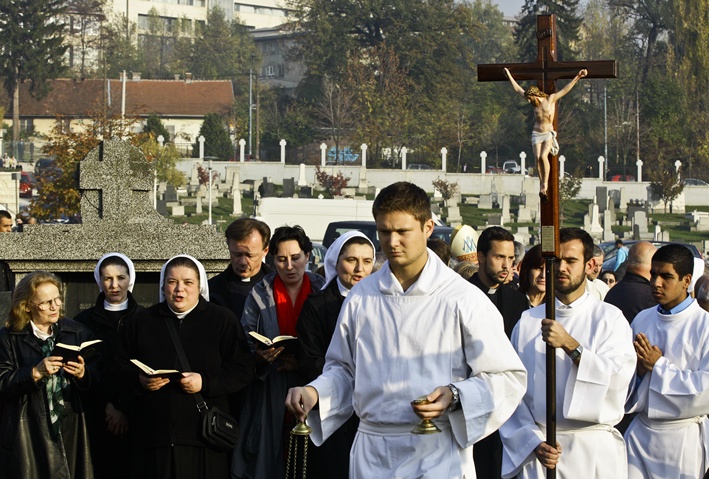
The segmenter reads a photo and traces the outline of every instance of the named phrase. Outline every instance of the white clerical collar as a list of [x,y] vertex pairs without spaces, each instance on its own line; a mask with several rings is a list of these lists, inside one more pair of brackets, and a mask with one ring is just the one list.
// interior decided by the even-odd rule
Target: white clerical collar
[[350,290],[343,285],[339,279],[339,278],[340,277],[336,278],[338,288],[340,293],[343,297],[347,297],[348,294]]
[[180,313],[177,312],[173,310],[168,306],[168,307],[173,314],[179,319],[184,319],[190,312],[196,308],[199,303],[199,301],[195,306],[191,308],[187,311]]
[[128,309],[128,300],[127,298],[124,302],[117,304],[109,303],[108,301],[104,300],[104,309],[107,311],[123,311]]
[[585,291],[583,295],[582,295],[574,301],[568,304],[569,305],[562,303],[557,297],[555,300],[556,308],[560,310],[569,309],[573,309],[581,305],[589,295],[589,291]]
[[[48,338],[52,337],[53,333],[52,332],[48,333],[46,333],[41,330],[36,326],[34,322],[30,320],[30,322],[32,329],[34,335],[39,339],[45,342]],[[50,327],[50,331],[52,331],[51,326]]]

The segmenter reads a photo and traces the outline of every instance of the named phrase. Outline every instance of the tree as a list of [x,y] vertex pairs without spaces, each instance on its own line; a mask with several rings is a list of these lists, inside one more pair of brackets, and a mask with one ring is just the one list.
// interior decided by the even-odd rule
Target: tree
[[106,66],[106,76],[113,78],[117,78],[122,71],[144,71],[143,61],[139,53],[135,39],[137,38],[137,25],[129,20],[124,16],[120,16],[116,15],[111,18],[108,24],[104,25],[104,55]]
[[443,198],[446,202],[452,198],[454,194],[459,191],[459,186],[457,182],[450,182],[439,177],[431,183],[437,191],[438,190]]
[[671,203],[683,192],[684,184],[680,180],[679,176],[674,170],[673,166],[666,166],[662,168],[649,169],[649,176],[651,180],[650,189],[653,196],[663,202],[664,206],[664,212],[667,213],[667,206],[670,205],[670,213],[672,213],[672,207]]
[[155,114],[151,114],[148,118],[145,126],[143,129],[143,133],[149,134],[157,140],[158,136],[163,136],[164,142],[170,142],[170,135],[167,129],[166,129],[159,116]]
[[521,58],[527,61],[535,60],[537,56],[537,35],[536,16],[544,11],[556,15],[557,19],[558,36],[557,41],[558,59],[567,61],[574,60],[576,55],[575,46],[579,40],[579,31],[583,20],[578,14],[579,0],[525,0],[519,23],[515,30],[515,41],[518,47]]
[[[229,136],[228,127],[226,123],[222,117],[215,113],[210,113],[204,116],[204,120],[200,128],[199,136],[204,136],[205,140],[204,147],[204,157],[212,156],[222,160],[227,160],[233,156],[233,147]],[[193,157],[199,157],[199,143],[198,141],[193,144]]]
[[29,82],[31,95],[41,100],[48,92],[47,80],[59,77],[65,70],[63,60],[67,47],[64,43],[65,24],[60,20],[65,10],[65,2],[61,0],[4,0],[0,5],[0,35],[2,42],[0,49],[0,77],[4,78],[5,88],[12,99],[13,111],[13,143],[20,139],[20,117],[19,88],[22,83]]
[[346,88],[342,88],[328,76],[323,83],[323,94],[320,100],[316,103],[315,111],[320,121],[321,128],[329,133],[329,135],[335,144],[335,156],[336,162],[339,157],[339,153],[342,140],[347,134],[351,132],[355,125],[357,113],[354,93],[350,90]]
[[347,186],[350,179],[349,177],[345,177],[341,171],[338,171],[337,175],[330,175],[325,171],[320,169],[319,164],[316,168],[315,179],[325,189],[327,193],[334,197],[341,195],[341,190]]
[[101,31],[101,26],[105,18],[103,11],[107,0],[67,0],[66,21],[69,26],[69,39],[70,67],[79,78],[85,78],[93,74],[98,68],[98,57],[97,52],[102,40]]
[[208,79],[237,79],[241,82],[247,80],[247,73],[256,60],[257,52],[254,42],[248,32],[248,28],[237,20],[227,20],[223,10],[215,6],[209,12],[207,23],[197,33],[193,42],[189,68],[198,77]]
[[177,163],[182,157],[173,142],[166,142],[162,148],[152,134],[144,134],[139,135],[138,146],[145,156],[148,161],[154,162],[158,181],[162,181],[174,186],[178,187],[185,184],[185,175],[177,167]]

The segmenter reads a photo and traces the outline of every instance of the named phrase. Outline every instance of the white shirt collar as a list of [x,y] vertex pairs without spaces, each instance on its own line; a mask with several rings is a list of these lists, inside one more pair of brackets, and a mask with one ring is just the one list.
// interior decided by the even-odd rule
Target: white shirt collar
[[[43,341],[45,341],[49,338],[52,337],[53,333],[52,332],[48,333],[46,333],[41,330],[36,326],[34,322],[30,320],[30,322],[32,329],[34,335],[38,338]],[[51,330],[51,325],[50,327],[50,332]]]
[[109,302],[104,300],[104,309],[107,311],[123,311],[128,309],[128,299],[127,299],[123,302],[118,304],[114,304],[110,303]]
[[339,279],[339,277],[338,277],[334,279],[336,279],[338,287],[340,293],[343,297],[347,297],[348,294],[350,290],[343,285]]
[[556,297],[555,300],[556,308],[560,310],[569,309],[574,309],[582,304],[589,295],[589,291],[585,291],[584,294],[571,303],[567,305],[563,303]]

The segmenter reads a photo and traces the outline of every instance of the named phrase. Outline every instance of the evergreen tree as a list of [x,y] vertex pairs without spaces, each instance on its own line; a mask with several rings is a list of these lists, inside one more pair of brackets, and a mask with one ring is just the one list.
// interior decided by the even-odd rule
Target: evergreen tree
[[556,15],[557,23],[557,60],[574,61],[577,52],[579,39],[579,30],[583,21],[578,12],[579,0],[526,0],[522,10],[522,17],[515,31],[515,41],[518,47],[520,58],[524,61],[532,61],[537,59],[537,15],[547,13]]
[[0,4],[0,36],[2,43],[0,50],[0,77],[4,77],[4,85],[9,95],[13,100],[13,141],[18,142],[20,135],[20,122],[19,88],[22,83],[30,82],[31,95],[40,99],[48,93],[47,80],[57,78],[65,71],[63,60],[67,47],[64,43],[65,24],[60,19],[65,10],[65,2],[61,0],[3,0]]
[[161,134],[163,137],[165,142],[170,142],[170,135],[167,129],[166,129],[159,116],[155,114],[153,114],[148,117],[143,132],[150,135],[157,140],[157,139]]
[[[233,155],[233,146],[230,139],[227,125],[222,117],[215,113],[210,113],[204,116],[204,121],[200,129],[199,136],[204,136],[205,140],[204,147],[204,157],[212,156],[222,160],[229,160]],[[193,145],[193,157],[199,157],[199,143],[197,140]]]

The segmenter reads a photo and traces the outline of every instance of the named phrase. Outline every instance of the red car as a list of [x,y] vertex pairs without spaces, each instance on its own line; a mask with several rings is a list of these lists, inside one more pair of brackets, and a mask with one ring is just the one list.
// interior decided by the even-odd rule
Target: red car
[[36,192],[36,180],[34,174],[30,172],[22,171],[21,176],[19,187],[19,196],[25,198],[31,198]]

